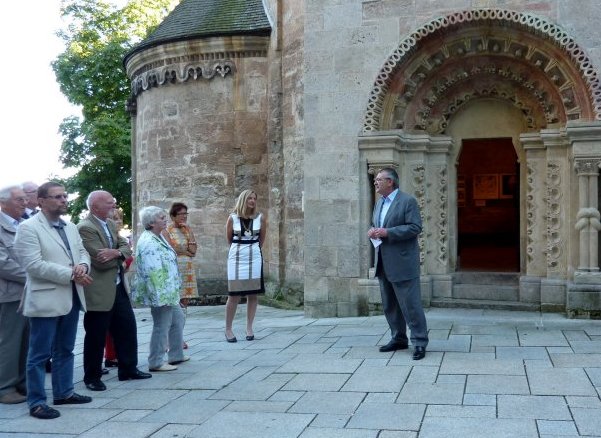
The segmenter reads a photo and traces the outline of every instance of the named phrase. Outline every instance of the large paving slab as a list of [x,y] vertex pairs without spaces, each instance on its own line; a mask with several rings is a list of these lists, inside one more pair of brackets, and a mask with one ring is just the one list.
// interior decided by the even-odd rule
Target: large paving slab
[[426,417],[420,430],[419,438],[480,438],[491,435],[497,438],[539,438],[536,425],[535,420],[498,419],[478,418],[452,418]]
[[[390,334],[383,316],[316,319],[305,318],[302,312],[259,307],[255,327],[257,341],[244,341],[245,316],[243,305],[233,324],[240,341],[234,344],[225,343],[223,332],[224,307],[188,307],[185,335],[191,360],[169,373],[155,373],[150,380],[118,382],[115,369],[103,378],[108,388],[102,393],[89,392],[82,383],[83,327],[79,329],[75,348],[75,391],[94,397],[92,404],[60,407],[61,418],[45,422],[30,417],[25,405],[0,405],[0,438],[146,437],[159,438],[189,437],[334,438],[481,438],[485,436],[555,438],[562,436],[601,437],[601,321],[567,320],[563,315],[469,309],[426,309],[431,338],[425,360],[412,361],[411,350],[380,353],[377,346],[387,342]],[[135,309],[138,331],[140,369],[146,369],[152,319],[147,309]],[[46,387],[51,397],[51,378],[47,375]]]

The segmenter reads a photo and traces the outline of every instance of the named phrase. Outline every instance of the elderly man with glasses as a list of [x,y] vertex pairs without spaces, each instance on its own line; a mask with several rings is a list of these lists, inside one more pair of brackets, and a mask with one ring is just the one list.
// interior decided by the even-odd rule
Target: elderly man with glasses
[[88,274],[91,263],[89,255],[84,247],[76,226],[70,222],[65,221],[60,217],[67,212],[67,195],[63,186],[55,182],[47,182],[38,188],[38,200],[41,212],[19,226],[15,241],[15,250],[17,258],[25,270],[27,278],[23,302],[23,314],[30,318],[30,335],[26,369],[27,391],[27,400],[31,416],[41,419],[59,418],[60,412],[46,404],[45,379],[45,362],[52,357],[52,388],[55,405],[90,403],[92,398],[75,393],[73,383],[74,357],[73,353],[80,309],[85,312],[86,308],[83,287],[91,284],[92,279]]
[[94,282],[84,288],[86,298],[87,310],[84,319],[85,336],[83,357],[84,365],[84,383],[90,391],[106,391],[106,385],[101,381],[103,353],[107,330],[113,339],[118,359],[118,377],[120,381],[152,378],[151,374],[140,371],[137,367],[138,361],[137,327],[133,310],[125,286],[123,262],[133,254],[127,240],[119,236],[116,226],[111,217],[116,206],[114,197],[108,191],[98,190],[90,193],[87,199],[87,204],[90,214],[78,224],[78,229],[84,245],[91,257],[91,272]]
[[27,320],[18,309],[26,279],[25,272],[16,260],[13,251],[13,245],[16,233],[24,212],[27,201],[27,197],[21,187],[16,185],[0,189],[0,339],[0,403],[9,404],[21,403],[26,401],[25,374],[25,364],[27,352],[28,332],[28,325]]
[[376,192],[381,196],[375,206],[372,218],[372,227],[368,232],[368,236],[374,244],[376,256],[376,276],[379,280],[384,313],[391,331],[391,341],[379,348],[380,353],[408,349],[407,325],[411,329],[410,338],[414,349],[412,357],[414,361],[425,358],[428,341],[427,324],[421,302],[420,279],[420,266],[418,236],[422,231],[422,223],[419,209],[416,199],[412,196],[399,190],[399,176],[393,168],[384,168],[377,175],[374,181]]
[[27,197],[27,202],[25,210],[22,216],[25,220],[33,216],[39,212],[38,200],[37,193],[38,189],[38,185],[33,182],[29,181],[23,183],[21,187]]

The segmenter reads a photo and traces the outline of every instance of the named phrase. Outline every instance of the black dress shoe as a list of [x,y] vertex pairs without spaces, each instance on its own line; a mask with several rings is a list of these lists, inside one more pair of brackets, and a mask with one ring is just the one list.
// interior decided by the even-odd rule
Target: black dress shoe
[[65,399],[54,399],[54,405],[77,404],[81,404],[90,403],[92,400],[92,398],[88,396],[80,395],[74,392],[71,396]]
[[387,344],[379,347],[379,351],[382,352],[387,352],[399,350],[403,350],[408,348],[408,344],[392,340]]
[[106,368],[102,368],[101,373],[102,375],[106,375],[109,374],[109,370]]
[[420,360],[424,358],[426,354],[426,350],[425,347],[420,346],[416,346],[414,350],[412,358],[414,359],[412,360]]
[[113,367],[117,367],[118,366],[118,362],[119,361],[115,360],[106,359],[104,363],[105,367],[109,368]]
[[42,404],[30,409],[30,415],[36,418],[41,419],[52,419],[60,417],[60,412],[44,404]]
[[96,381],[92,381],[85,383],[86,388],[92,391],[103,391],[107,389],[105,384],[100,380],[94,380]]
[[119,374],[118,379],[120,381],[132,380],[136,380],[147,379],[152,377],[152,374],[143,372],[137,369],[134,372],[125,374]]

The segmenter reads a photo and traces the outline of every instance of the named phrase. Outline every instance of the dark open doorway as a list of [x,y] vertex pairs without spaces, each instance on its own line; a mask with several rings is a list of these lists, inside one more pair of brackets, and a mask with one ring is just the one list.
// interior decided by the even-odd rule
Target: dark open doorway
[[458,166],[458,269],[464,271],[492,271],[519,272],[519,168],[516,154],[511,138],[495,138],[493,139],[475,139],[463,140]]

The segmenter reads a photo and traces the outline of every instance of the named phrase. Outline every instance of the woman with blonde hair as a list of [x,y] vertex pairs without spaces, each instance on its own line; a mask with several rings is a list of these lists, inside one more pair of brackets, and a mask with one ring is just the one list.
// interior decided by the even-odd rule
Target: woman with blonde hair
[[226,237],[230,246],[227,265],[228,279],[228,299],[226,305],[226,316],[225,335],[227,342],[237,342],[232,326],[240,298],[245,295],[247,301],[246,340],[254,340],[253,324],[258,302],[258,293],[264,293],[264,288],[262,264],[263,260],[261,249],[265,240],[266,228],[266,221],[263,214],[256,212],[257,194],[252,190],[244,190],[238,197],[234,210],[228,218],[226,225]]

